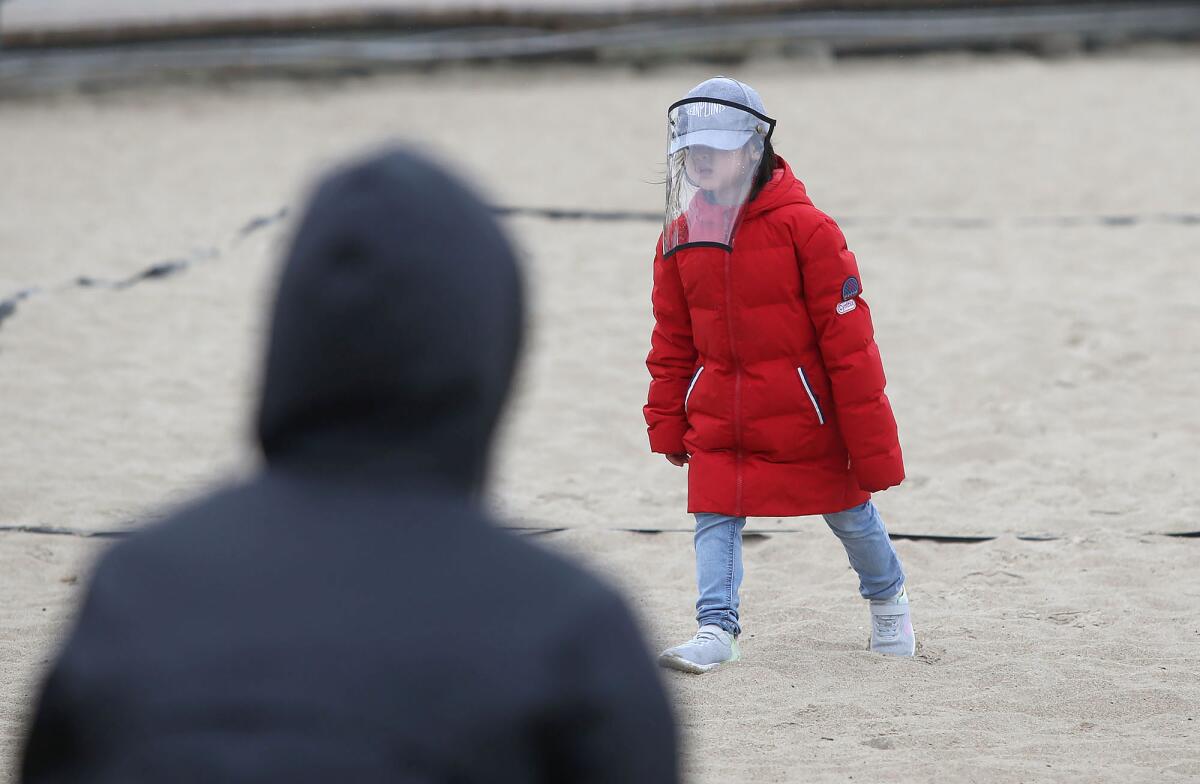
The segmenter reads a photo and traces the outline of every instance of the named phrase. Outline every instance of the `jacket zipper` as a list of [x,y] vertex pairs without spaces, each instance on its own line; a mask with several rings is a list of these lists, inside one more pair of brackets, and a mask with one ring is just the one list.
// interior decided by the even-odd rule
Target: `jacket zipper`
[[685,396],[684,407],[685,413],[687,410],[688,400],[689,400],[695,386],[701,374],[704,370],[704,366],[700,366],[695,373],[690,383]]
[[797,371],[810,401],[817,415],[820,425],[825,425],[825,419],[816,397],[811,387],[804,371],[802,367],[797,367]]
[[741,396],[742,374],[734,336],[732,294],[732,251],[725,251],[726,317],[730,347],[730,352],[735,375],[734,414],[735,472],[735,503],[734,516],[742,517],[743,475],[743,460],[741,436]]

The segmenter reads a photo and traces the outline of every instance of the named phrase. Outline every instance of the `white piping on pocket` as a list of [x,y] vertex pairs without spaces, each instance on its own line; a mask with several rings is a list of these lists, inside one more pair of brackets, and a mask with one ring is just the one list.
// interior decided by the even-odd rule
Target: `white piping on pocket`
[[704,366],[700,366],[694,375],[690,383],[685,396],[684,405],[685,413],[687,410],[688,400],[689,400],[695,386],[701,374],[704,370]]
[[815,396],[811,388],[805,373],[802,367],[797,367],[797,371],[807,394],[819,420],[819,424],[823,426],[825,423],[825,419]]

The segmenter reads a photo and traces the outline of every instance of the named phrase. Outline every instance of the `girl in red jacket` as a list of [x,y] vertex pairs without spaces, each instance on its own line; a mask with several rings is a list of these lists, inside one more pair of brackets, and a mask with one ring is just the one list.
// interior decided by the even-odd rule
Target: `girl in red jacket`
[[651,448],[679,467],[688,464],[689,512],[695,513],[699,632],[689,641],[662,653],[661,664],[697,674],[738,658],[741,534],[747,516],[821,515],[843,543],[872,615],[872,651],[911,656],[915,650],[903,570],[870,494],[899,484],[905,477],[895,421],[884,390],[885,379],[856,262],[835,222],[815,208],[786,162],[774,154],[770,141],[774,125],[756,91],[739,81],[717,76],[700,84],[669,109],[667,215],[654,263],[652,347],[647,362],[652,378],[645,412]]

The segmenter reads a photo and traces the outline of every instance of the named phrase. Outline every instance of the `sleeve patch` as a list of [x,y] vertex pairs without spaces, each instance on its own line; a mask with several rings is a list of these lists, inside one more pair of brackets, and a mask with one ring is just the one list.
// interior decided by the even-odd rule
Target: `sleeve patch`
[[862,292],[861,286],[856,277],[852,276],[846,279],[841,288],[841,296],[843,301],[851,300]]
[[852,299],[841,302],[836,306],[836,311],[839,315],[843,315],[852,311],[856,308],[856,302]]

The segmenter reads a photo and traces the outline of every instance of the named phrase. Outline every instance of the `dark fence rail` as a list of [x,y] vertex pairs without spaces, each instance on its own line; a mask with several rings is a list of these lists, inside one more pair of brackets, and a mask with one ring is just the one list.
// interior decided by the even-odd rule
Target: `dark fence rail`
[[6,0],[0,0],[0,44],[8,48],[88,45],[173,40],[187,38],[373,31],[411,33],[464,27],[540,31],[584,30],[647,22],[690,22],[742,20],[791,14],[852,14],[866,21],[876,14],[900,11],[1034,11],[1047,8],[1088,10],[1117,6],[1140,9],[1146,18],[1162,11],[1172,3],[1088,0],[722,0],[701,5],[686,0],[626,0],[625,4],[592,0],[562,0],[556,4],[540,0],[512,0],[502,3],[481,3],[476,0],[449,0],[417,6],[401,1],[328,0],[318,11],[302,5],[292,10],[280,5],[256,8],[253,0],[196,0],[191,8],[175,4],[167,11],[148,1],[132,13],[128,4],[107,4],[101,0],[74,0],[79,8],[72,19],[72,5],[59,3],[52,12],[38,0]]
[[[0,93],[89,82],[123,81],[148,77],[224,76],[266,72],[328,72],[428,66],[460,62],[554,60],[653,62],[684,59],[733,60],[764,50],[785,54],[814,50],[834,54],[960,49],[1026,48],[1047,53],[1148,39],[1200,41],[1200,4],[1194,0],[1114,2],[943,2],[932,5],[901,0],[888,4],[834,3],[726,4],[683,15],[663,3],[653,18],[628,19],[651,11],[603,15],[596,12],[564,12],[540,26],[517,26],[520,14],[509,10],[505,25],[480,25],[480,17],[460,9],[457,16],[422,16],[423,24],[403,25],[404,15],[383,12],[307,22],[303,34],[283,35],[299,19],[238,20],[240,35],[231,35],[220,19],[197,26],[183,18],[175,27],[155,27],[156,40],[132,40],[149,33],[142,29],[122,44],[92,40],[54,38],[48,31],[5,32],[0,57]],[[114,29],[105,34],[119,38],[126,33]]]

